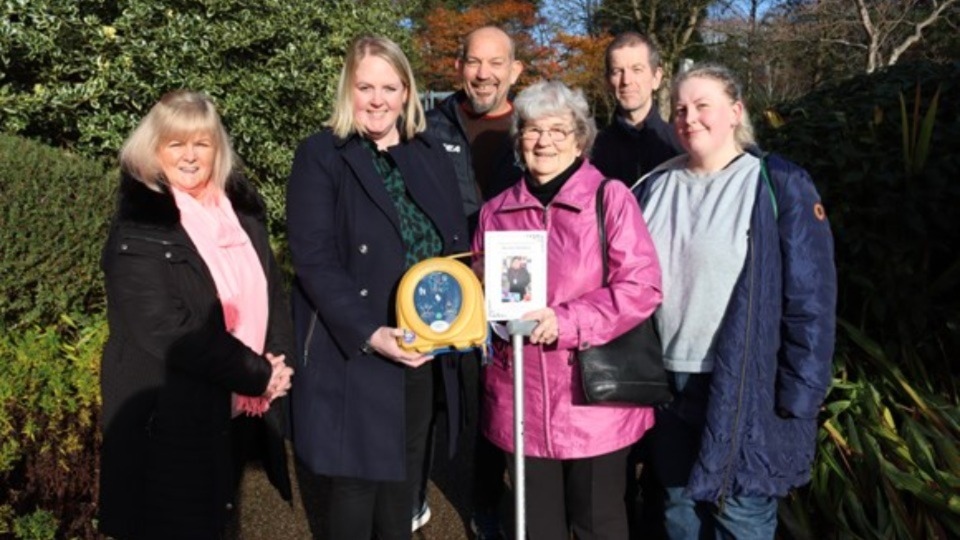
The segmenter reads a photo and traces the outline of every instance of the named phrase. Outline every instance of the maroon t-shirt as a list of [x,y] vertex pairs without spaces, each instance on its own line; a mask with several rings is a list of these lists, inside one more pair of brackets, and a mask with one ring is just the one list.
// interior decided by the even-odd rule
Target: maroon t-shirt
[[461,105],[462,117],[471,152],[471,160],[475,179],[482,194],[496,172],[496,167],[501,157],[504,147],[512,147],[509,132],[512,123],[513,106],[506,112],[495,116],[474,114],[469,108],[465,100]]

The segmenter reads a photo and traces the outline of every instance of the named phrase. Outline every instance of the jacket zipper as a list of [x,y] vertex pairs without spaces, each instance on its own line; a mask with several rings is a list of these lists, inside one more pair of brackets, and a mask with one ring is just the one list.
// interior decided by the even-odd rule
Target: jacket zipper
[[175,244],[169,241],[146,236],[136,235],[131,235],[129,234],[124,237],[127,238],[136,239],[166,246],[171,246]]
[[303,366],[307,366],[310,345],[312,338],[316,325],[318,319],[317,314],[313,312],[304,345]]
[[178,246],[188,249],[195,254],[200,255],[196,249],[188,244],[159,239],[147,236],[133,235],[127,234],[125,238],[137,239],[167,247]]
[[[551,404],[548,397],[548,393],[544,391],[543,396],[542,418],[543,432],[546,434],[550,433],[549,421]],[[539,372],[541,380],[540,383],[543,388],[547,388],[546,362],[543,357],[543,345],[541,344],[537,349],[539,362]],[[542,214],[542,223],[545,231],[549,238],[549,213],[551,202],[543,207]],[[553,452],[552,435],[547,435],[545,439],[548,454],[552,456]],[[547,250],[549,253],[549,246]]]
[[193,265],[206,279],[212,290],[215,297],[220,298],[219,292],[216,287],[216,283],[211,274],[198,250],[194,247],[187,243],[169,241],[147,236],[128,234],[124,238],[136,239],[151,243],[158,244],[167,247],[178,246],[190,251],[198,257],[201,263],[199,268],[195,265]]
[[731,446],[729,458],[724,470],[724,474],[719,501],[719,512],[723,511],[726,498],[732,481],[731,472],[736,458],[737,442],[742,411],[742,407],[750,345],[750,338],[754,313],[753,307],[755,274],[756,269],[755,260],[755,243],[752,231],[748,231],[750,258],[749,289],[748,300],[748,314],[745,335],[744,347],[737,398],[737,404],[731,438]]

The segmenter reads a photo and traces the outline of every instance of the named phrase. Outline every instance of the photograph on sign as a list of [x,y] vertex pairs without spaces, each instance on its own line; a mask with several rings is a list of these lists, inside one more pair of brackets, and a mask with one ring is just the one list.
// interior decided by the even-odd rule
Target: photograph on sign
[[484,234],[484,256],[485,294],[488,320],[499,321],[518,319],[527,312],[546,307],[546,280],[547,272],[546,231],[491,231]]

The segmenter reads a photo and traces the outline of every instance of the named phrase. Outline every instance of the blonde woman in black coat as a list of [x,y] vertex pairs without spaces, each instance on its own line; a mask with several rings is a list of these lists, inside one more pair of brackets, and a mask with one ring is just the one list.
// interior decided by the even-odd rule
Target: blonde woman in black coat
[[411,514],[426,452],[434,395],[445,391],[453,441],[460,418],[457,367],[451,356],[434,358],[401,349],[395,314],[396,288],[405,270],[424,258],[469,250],[466,225],[453,166],[441,144],[422,135],[425,124],[409,62],[396,44],[383,37],[361,37],[348,50],[329,127],[305,139],[296,152],[287,193],[287,225],[296,278],[292,303],[298,340],[302,347],[297,358],[298,379],[292,394],[293,443],[299,460],[330,487],[325,507],[316,510],[327,518],[324,540],[406,539],[411,537]]
[[260,449],[267,473],[284,498],[291,499],[277,400],[289,390],[292,371],[283,361],[291,352],[292,332],[279,274],[266,234],[263,202],[237,170],[238,164],[213,103],[203,94],[179,90],[162,97],[127,140],[120,154],[122,171],[117,208],[102,259],[106,282],[110,336],[102,360],[101,388],[103,402],[99,518],[100,531],[114,538],[218,539],[231,509],[240,467],[252,448]]

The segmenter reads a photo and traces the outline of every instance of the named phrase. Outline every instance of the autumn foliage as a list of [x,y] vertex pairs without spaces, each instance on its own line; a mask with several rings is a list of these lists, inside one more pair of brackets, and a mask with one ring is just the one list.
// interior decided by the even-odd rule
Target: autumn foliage
[[488,25],[495,25],[505,30],[516,42],[516,57],[524,63],[524,71],[518,83],[519,88],[541,78],[552,78],[560,71],[551,48],[540,44],[534,37],[541,24],[535,3],[515,0],[502,0],[495,2],[485,3],[461,10],[452,9],[440,6],[427,13],[415,34],[415,41],[422,61],[418,71],[418,82],[423,89],[440,91],[459,89],[459,81],[454,65],[460,46],[462,37],[470,31]]
[[581,88],[594,109],[598,122],[603,123],[612,111],[614,106],[613,99],[607,88],[605,73],[604,55],[606,48],[613,39],[613,35],[591,36],[574,35],[559,33],[554,39],[558,53],[558,63],[564,67],[557,77],[570,87]]

